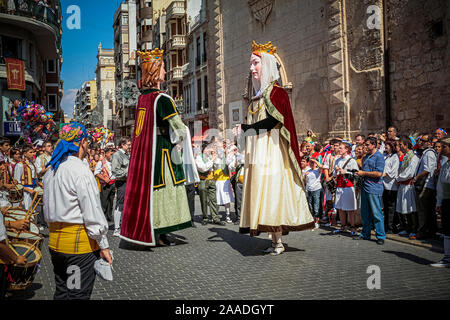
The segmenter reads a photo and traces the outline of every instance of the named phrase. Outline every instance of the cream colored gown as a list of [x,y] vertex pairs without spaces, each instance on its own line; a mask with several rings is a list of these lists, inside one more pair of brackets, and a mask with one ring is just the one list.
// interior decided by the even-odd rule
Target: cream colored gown
[[[240,228],[240,232],[245,233],[249,232],[253,236],[261,232],[281,232],[286,235],[289,231],[297,231],[314,228],[314,221],[309,209],[303,183],[290,162],[289,153],[289,143],[280,133],[281,122],[274,129],[262,134],[246,137],[243,196]],[[253,102],[251,108],[254,114],[248,113],[247,124],[252,124],[267,117],[266,107],[262,99]]]

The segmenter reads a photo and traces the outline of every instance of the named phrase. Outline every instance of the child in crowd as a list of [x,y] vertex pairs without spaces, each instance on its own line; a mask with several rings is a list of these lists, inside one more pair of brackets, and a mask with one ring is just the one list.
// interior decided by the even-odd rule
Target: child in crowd
[[309,162],[309,170],[306,170],[305,175],[307,197],[310,210],[314,218],[316,230],[319,226],[320,212],[320,196],[322,188],[321,181],[321,175],[319,171],[316,158],[311,158]]

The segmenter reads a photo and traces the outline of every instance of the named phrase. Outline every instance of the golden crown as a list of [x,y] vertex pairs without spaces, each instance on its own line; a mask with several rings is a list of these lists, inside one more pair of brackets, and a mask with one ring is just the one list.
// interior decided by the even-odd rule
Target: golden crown
[[272,55],[277,51],[277,47],[273,46],[272,42],[270,40],[268,43],[264,44],[257,44],[253,39],[252,44],[252,52],[264,52]]
[[150,51],[146,51],[142,52],[143,51],[137,51],[138,54],[143,61],[148,61],[162,59],[162,58],[164,51],[157,48],[154,48],[156,49]]

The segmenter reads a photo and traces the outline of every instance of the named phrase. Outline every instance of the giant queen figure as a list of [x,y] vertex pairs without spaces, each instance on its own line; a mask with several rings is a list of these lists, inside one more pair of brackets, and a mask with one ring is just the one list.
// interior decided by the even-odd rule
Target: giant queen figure
[[279,74],[275,53],[277,49],[271,42],[264,44],[258,44],[253,41],[250,65],[254,95],[248,108],[247,123],[239,125],[246,136],[243,195],[241,214],[240,232],[255,236],[262,232],[270,232],[273,245],[264,251],[273,255],[279,255],[285,250],[281,237],[292,231],[299,231],[314,228],[314,221],[308,206],[305,188],[300,167],[300,158],[294,119],[287,92],[278,84]]
[[186,181],[183,165],[180,158],[174,159],[178,152],[172,152],[176,142],[187,138],[187,128],[182,122],[173,99],[168,95],[160,90],[160,84],[164,82],[165,74],[164,63],[162,58],[163,50],[155,49],[151,51],[138,52],[142,62],[142,93],[138,99],[130,160],[122,219],[120,238],[139,245],[152,246],[156,245],[155,235],[166,240],[163,244],[168,244],[165,235],[170,232],[186,228],[192,226],[184,183]]

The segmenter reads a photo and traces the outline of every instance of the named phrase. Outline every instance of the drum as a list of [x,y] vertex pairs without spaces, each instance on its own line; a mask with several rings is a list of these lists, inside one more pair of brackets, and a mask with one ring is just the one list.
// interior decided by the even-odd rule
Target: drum
[[8,200],[12,203],[19,203],[23,201],[23,185],[19,184],[14,187],[16,188],[9,189],[9,191]]
[[[8,238],[11,243],[20,243],[22,242],[31,244],[35,243],[36,240],[38,240],[38,244],[35,246],[40,249],[42,249],[41,248],[43,241],[43,236],[39,234],[39,229],[38,225],[33,222],[30,221],[30,229],[25,231],[21,231],[20,233],[13,231],[7,230],[7,234]],[[6,217],[5,216],[5,221],[13,221],[23,219],[23,218],[18,219],[10,216]]]
[[[27,212],[28,211],[19,207],[11,207],[13,208],[9,208],[4,214],[5,217],[12,217],[16,219],[17,220],[21,220],[25,218]],[[30,221],[35,222],[36,218],[36,213],[31,215],[30,216]]]
[[[26,255],[27,261],[26,265],[20,266],[8,265],[9,272],[11,275],[12,281],[9,286],[9,290],[23,290],[31,286],[40,268],[39,264],[42,258],[42,253],[37,247],[29,248],[33,246],[31,244],[24,242],[19,242],[15,243],[11,243],[11,245],[17,253],[17,254],[22,255],[30,249]],[[3,264],[3,260],[2,262],[0,258],[0,264]]]

